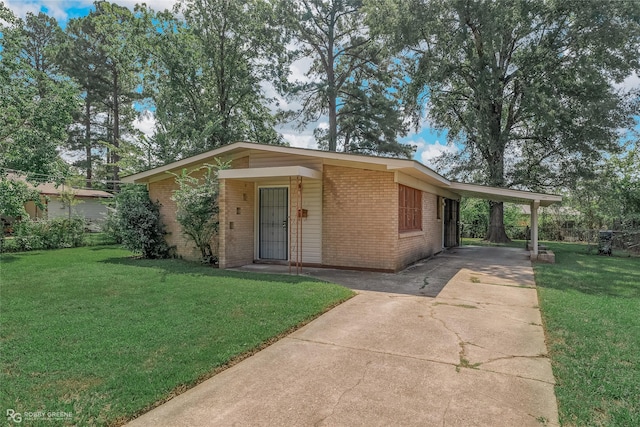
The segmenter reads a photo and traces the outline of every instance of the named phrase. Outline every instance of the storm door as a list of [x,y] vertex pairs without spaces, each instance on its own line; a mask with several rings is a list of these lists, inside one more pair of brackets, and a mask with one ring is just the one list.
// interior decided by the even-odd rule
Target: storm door
[[288,207],[288,188],[284,187],[279,187],[275,188],[260,188],[259,193],[259,259],[287,260],[288,238],[288,221],[287,217]]

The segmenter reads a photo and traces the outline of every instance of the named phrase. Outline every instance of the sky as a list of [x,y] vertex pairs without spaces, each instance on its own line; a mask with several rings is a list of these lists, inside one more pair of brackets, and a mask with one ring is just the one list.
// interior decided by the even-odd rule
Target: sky
[[[69,19],[87,15],[92,8],[93,0],[1,0],[19,17],[24,17],[27,12],[37,13],[43,11],[54,17],[64,26]],[[428,166],[433,167],[433,160],[443,152],[455,152],[458,148],[454,145],[446,145],[446,133],[440,133],[426,125],[417,131],[413,130],[405,137],[401,138],[400,142],[416,146],[415,159]],[[317,148],[313,134],[314,127],[327,127],[328,120],[325,116],[318,122],[312,123],[304,129],[298,129],[295,123],[280,125],[277,129],[291,146],[306,148]],[[155,10],[162,10],[173,6],[176,0],[115,0],[118,4],[132,8],[137,3],[143,2]],[[311,62],[309,59],[301,59],[292,64],[290,79],[303,80]],[[137,121],[135,125],[146,134],[151,135],[154,127],[153,113],[149,112],[146,116]],[[626,88],[640,87],[640,79],[639,75],[634,75],[618,86]],[[286,100],[280,98],[281,104],[287,104]],[[273,92],[266,88],[270,96]],[[295,107],[295,102],[288,105]]]

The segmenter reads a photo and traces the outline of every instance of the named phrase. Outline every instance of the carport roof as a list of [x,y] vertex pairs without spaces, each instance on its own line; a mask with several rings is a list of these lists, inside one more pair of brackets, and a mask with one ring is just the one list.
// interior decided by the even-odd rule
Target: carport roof
[[502,188],[455,182],[450,182],[449,190],[462,196],[467,197],[479,198],[483,199],[529,205],[531,202],[538,201],[541,206],[545,207],[562,201],[562,196],[557,195]]
[[[259,151],[301,156],[320,158],[327,162],[341,165],[358,164],[362,167],[403,173],[419,180],[461,196],[471,197],[523,204],[529,204],[533,202],[539,202],[540,206],[548,206],[554,203],[561,202],[561,196],[495,187],[461,183],[449,180],[416,160],[392,158],[349,153],[330,152],[318,150],[243,142],[237,142],[207,152],[122,178],[124,183],[148,183],[166,177],[167,172],[199,166],[220,156],[228,158],[239,158],[252,151]],[[298,166],[284,168],[260,168],[266,170],[258,171],[253,171],[247,175],[247,171],[239,172],[224,171],[222,177],[229,179],[241,179],[260,178],[254,174],[265,175],[276,173],[279,177],[283,174],[291,176],[303,176],[311,174],[315,179],[320,172]]]

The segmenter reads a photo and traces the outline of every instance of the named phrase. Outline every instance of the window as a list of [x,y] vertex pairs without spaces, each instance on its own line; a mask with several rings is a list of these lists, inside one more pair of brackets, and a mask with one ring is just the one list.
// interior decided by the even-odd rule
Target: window
[[402,185],[399,185],[399,232],[422,230],[422,191]]

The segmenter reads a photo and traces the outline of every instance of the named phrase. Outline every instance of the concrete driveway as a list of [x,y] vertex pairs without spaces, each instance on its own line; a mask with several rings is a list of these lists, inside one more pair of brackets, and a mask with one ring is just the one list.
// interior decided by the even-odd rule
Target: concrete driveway
[[[554,381],[546,349],[531,265],[524,250],[508,248],[464,247],[452,250],[397,274],[366,273],[331,270],[304,270],[309,274],[349,286],[359,291],[358,295],[269,347],[131,422],[130,426],[243,426],[248,425],[321,426],[378,426],[401,425],[432,426],[558,426]],[[250,266],[251,269],[279,269],[275,267]]]

